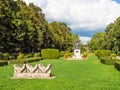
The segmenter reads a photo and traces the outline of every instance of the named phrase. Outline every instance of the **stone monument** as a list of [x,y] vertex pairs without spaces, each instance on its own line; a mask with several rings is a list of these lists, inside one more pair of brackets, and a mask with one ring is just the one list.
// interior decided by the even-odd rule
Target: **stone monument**
[[77,59],[81,59],[82,57],[81,58],[80,47],[80,43],[79,42],[75,42],[74,49],[74,57],[72,58]]

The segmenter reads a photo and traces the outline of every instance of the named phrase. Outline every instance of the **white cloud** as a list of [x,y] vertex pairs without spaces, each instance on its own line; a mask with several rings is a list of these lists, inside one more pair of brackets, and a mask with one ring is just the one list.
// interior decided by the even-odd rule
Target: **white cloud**
[[80,39],[83,44],[87,44],[87,42],[91,40],[91,37],[80,36]]
[[64,21],[71,24],[69,26],[73,29],[77,28],[81,28],[85,30],[94,30],[98,29],[105,28],[106,25],[112,22],[118,17],[120,16],[120,4],[116,3],[115,1],[109,0],[25,0],[23,1],[29,2],[33,2],[38,6],[39,6],[44,10],[42,11],[46,14],[46,18],[49,20]]

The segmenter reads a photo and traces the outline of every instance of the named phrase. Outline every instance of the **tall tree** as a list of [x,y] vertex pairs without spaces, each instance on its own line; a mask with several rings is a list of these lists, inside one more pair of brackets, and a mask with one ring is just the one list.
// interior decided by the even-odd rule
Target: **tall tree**
[[95,34],[94,35],[90,41],[89,40],[88,45],[91,49],[92,50],[94,50],[101,49],[99,50],[104,49],[104,32],[99,32]]

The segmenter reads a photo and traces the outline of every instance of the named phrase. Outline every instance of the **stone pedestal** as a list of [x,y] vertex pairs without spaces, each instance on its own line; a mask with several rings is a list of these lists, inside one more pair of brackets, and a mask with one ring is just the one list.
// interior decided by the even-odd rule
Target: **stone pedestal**
[[77,59],[81,59],[80,49],[74,49],[74,58]]

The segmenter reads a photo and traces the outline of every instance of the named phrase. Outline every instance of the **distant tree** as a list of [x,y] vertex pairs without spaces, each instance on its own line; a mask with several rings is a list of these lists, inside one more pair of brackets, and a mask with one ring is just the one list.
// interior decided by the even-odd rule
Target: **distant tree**
[[99,50],[104,49],[104,32],[99,32],[95,34],[94,35],[90,41],[88,42],[88,46],[89,46],[91,50],[96,50],[101,49]]

